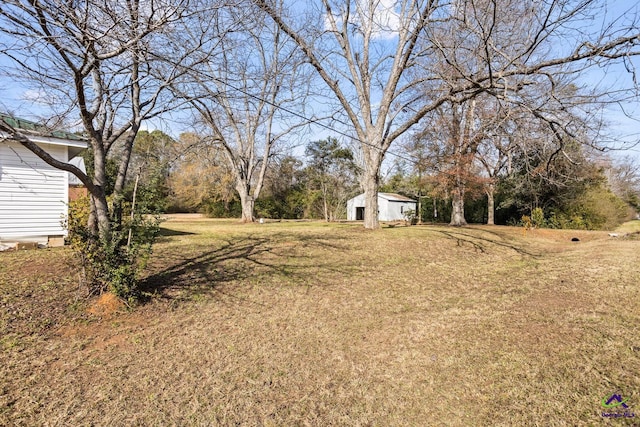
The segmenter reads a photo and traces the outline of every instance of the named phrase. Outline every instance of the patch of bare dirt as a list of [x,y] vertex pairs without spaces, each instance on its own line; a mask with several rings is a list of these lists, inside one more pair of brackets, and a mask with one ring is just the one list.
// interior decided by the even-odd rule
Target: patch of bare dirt
[[125,305],[117,296],[109,292],[105,292],[88,305],[87,311],[89,314],[103,318],[107,318],[111,317],[118,312],[124,309]]

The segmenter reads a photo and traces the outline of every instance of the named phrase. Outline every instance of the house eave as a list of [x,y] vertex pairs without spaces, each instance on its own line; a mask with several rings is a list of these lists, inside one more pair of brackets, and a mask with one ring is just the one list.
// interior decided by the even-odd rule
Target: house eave
[[[75,157],[87,148],[87,143],[82,140],[78,140],[64,139],[46,136],[26,134],[25,131],[25,136],[31,141],[38,144],[47,144],[61,146],[65,146],[69,148],[69,159]],[[0,138],[8,139],[12,139],[11,135],[5,132],[0,131]]]

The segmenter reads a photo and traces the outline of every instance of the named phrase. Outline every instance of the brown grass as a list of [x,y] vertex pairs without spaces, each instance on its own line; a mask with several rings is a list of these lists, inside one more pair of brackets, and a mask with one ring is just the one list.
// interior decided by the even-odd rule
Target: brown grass
[[[386,228],[372,233],[350,224],[280,223],[241,226],[231,221],[180,219],[165,223],[164,235],[158,244],[144,285],[150,299],[141,307],[106,318],[87,315],[71,268],[59,268],[68,251],[60,250],[0,254],[1,329],[0,378],[0,424],[13,425],[445,425],[474,426],[501,425],[629,425],[640,418],[640,242],[609,238],[604,232],[533,230],[523,236],[522,229],[495,226],[459,228],[427,226]],[[600,399],[614,392],[624,394],[636,419],[603,420]],[[34,319],[49,318],[44,326]]]

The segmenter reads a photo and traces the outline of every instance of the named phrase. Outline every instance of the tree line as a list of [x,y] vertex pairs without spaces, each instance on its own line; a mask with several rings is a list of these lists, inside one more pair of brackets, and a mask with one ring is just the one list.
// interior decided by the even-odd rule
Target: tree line
[[[417,133],[403,145],[403,155],[394,159],[381,179],[380,191],[399,193],[419,201],[416,217],[419,222],[459,224],[473,223],[519,225],[535,211],[538,216],[534,225],[541,227],[585,229],[612,229],[624,221],[634,218],[640,210],[640,167],[630,156],[616,160],[576,143],[565,146],[563,155],[554,155],[546,140],[532,141],[529,133],[526,140],[527,151],[519,150],[517,138],[512,137],[511,142],[500,139],[500,146],[487,147],[480,143],[462,159],[456,145],[425,143],[423,133]],[[138,204],[147,212],[201,212],[213,217],[241,218],[243,205],[235,188],[233,173],[220,150],[206,144],[206,139],[191,133],[182,134],[176,142],[162,131],[139,131],[132,158],[132,167],[139,172]],[[359,178],[362,168],[353,149],[344,147],[335,136],[308,143],[304,156],[283,155],[269,162],[260,196],[255,201],[255,216],[263,218],[345,220],[347,200],[360,193]],[[125,191],[125,200],[131,201],[135,179],[131,179]]]

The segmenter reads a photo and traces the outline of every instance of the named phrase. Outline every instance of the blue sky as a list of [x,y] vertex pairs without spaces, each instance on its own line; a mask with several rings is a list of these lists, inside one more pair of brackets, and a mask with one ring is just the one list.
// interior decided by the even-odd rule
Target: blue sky
[[[14,81],[9,80],[0,76],[0,110],[16,113],[22,117],[33,119],[47,116],[46,106],[38,102],[39,92],[21,85]],[[640,140],[640,105],[637,98],[620,105],[613,105],[606,111],[605,116],[610,125],[608,132],[612,139],[617,141],[617,147],[630,146]],[[632,76],[621,64],[607,69],[595,69],[582,76],[580,80],[590,86],[597,86],[615,89],[632,83]],[[185,124],[181,114],[176,114],[173,120],[156,120],[145,124],[147,129],[160,129],[176,137],[181,132],[189,130],[189,126]],[[610,1],[606,15],[601,16],[604,21],[609,16],[616,16],[624,12],[631,16],[629,10],[638,9],[638,4],[630,4],[624,0]],[[337,135],[324,128],[314,125],[305,136],[308,140],[315,140]],[[640,145],[615,155],[631,154],[640,160]],[[640,72],[640,59],[636,58],[628,62]],[[0,57],[0,66],[6,63],[6,58]],[[300,155],[302,150],[298,148],[295,153]],[[627,113],[628,117],[624,116],[623,111]],[[391,151],[395,150],[392,145]],[[343,131],[348,129],[339,129]]]

